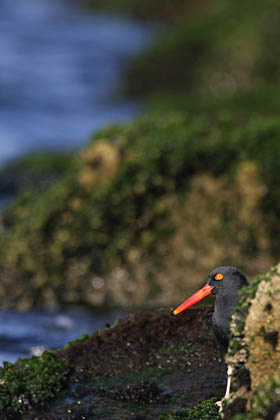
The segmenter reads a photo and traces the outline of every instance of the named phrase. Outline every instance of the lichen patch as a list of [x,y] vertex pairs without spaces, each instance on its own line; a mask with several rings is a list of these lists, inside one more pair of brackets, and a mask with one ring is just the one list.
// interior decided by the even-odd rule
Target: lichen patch
[[[277,267],[270,280],[264,280],[260,283],[255,297],[252,301],[246,321],[245,326],[245,340],[249,349],[249,355],[247,365],[251,374],[251,382],[253,391],[259,384],[264,382],[275,373],[276,367],[280,365],[280,343],[279,339],[280,321],[280,263]],[[268,306],[270,310],[267,310]]]

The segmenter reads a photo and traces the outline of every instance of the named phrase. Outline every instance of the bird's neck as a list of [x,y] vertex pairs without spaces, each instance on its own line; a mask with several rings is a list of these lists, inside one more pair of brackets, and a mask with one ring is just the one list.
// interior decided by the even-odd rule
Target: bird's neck
[[218,311],[223,314],[226,318],[231,319],[231,317],[234,311],[234,309],[238,301],[238,297],[236,293],[229,294],[227,293],[223,293],[222,289],[216,296],[216,301],[215,306],[214,313]]

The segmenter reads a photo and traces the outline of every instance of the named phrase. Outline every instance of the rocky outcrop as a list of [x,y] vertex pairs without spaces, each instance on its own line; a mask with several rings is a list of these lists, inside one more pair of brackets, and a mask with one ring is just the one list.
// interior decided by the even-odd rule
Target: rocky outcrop
[[[160,420],[191,419],[195,418],[211,420],[219,418],[213,397],[221,398],[225,392],[226,367],[213,339],[211,331],[211,318],[213,310],[211,306],[197,306],[175,317],[167,310],[140,312],[123,318],[113,326],[69,343],[65,348],[54,353],[46,352],[40,358],[20,359],[15,365],[7,364],[1,369],[0,416],[4,419],[42,420],[47,419],[59,420],[90,419],[93,414],[95,419],[154,419],[161,415]],[[226,402],[223,410],[224,420],[279,420],[280,410],[279,333],[280,264],[270,270],[267,274],[253,279],[248,287],[243,289],[232,322],[232,337],[226,361],[234,366],[234,386],[230,401]]]
[[[267,192],[271,188],[263,169],[270,164],[271,156],[262,151],[262,163],[250,151],[264,136],[278,136],[279,128],[247,126],[238,143],[232,135],[237,130],[234,123],[223,124],[221,120],[214,121],[200,115],[190,118],[182,113],[161,115],[143,118],[130,124],[109,127],[100,132],[96,136],[71,164],[61,179],[45,191],[21,195],[2,215],[3,222],[0,251],[0,306],[24,310],[36,307],[82,304],[93,307],[116,306],[126,308],[146,308],[173,305],[181,299],[183,293],[189,294],[204,282],[207,272],[217,265],[230,264],[240,267],[249,276],[265,271],[275,260],[273,250],[274,237],[280,225],[269,208]],[[277,155],[279,147],[277,143],[272,152]],[[246,137],[253,139],[243,145]],[[205,126],[212,127],[206,132]],[[209,144],[209,134],[213,139]]]
[[[46,352],[40,358],[21,359],[15,364],[6,364],[0,371],[0,420],[12,419],[31,420],[58,420],[103,419],[128,420],[137,419],[154,420],[160,415],[165,417],[170,410],[185,407],[184,411],[201,401],[214,397],[222,397],[226,380],[225,372],[226,368],[210,332],[211,316],[213,310],[211,306],[202,306],[191,309],[176,317],[166,310],[140,312],[123,318],[113,326],[68,344],[65,349],[55,352]],[[211,401],[203,405],[201,412],[208,411],[209,407],[215,412],[215,403]]]
[[254,279],[248,288],[243,290],[238,307],[233,318],[232,329],[233,334],[227,359],[235,368],[235,389],[227,406],[224,411],[226,419],[231,419],[234,414],[239,414],[238,419],[259,419],[268,420],[278,419],[280,415],[280,344],[279,340],[280,326],[280,263],[265,275]]

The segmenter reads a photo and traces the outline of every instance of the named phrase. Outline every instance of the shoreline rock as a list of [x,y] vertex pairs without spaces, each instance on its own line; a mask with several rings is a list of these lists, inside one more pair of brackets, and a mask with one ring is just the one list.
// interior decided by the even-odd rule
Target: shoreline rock
[[273,420],[280,412],[280,373],[279,369],[280,353],[279,341],[280,321],[279,313],[280,303],[280,264],[270,269],[267,273],[254,279],[247,288],[242,291],[239,302],[234,315],[232,325],[232,337],[226,361],[234,366],[234,379],[235,387],[230,399],[224,410],[224,419],[253,420]]
[[[169,310],[146,311],[127,316],[117,321],[115,325],[96,332],[91,336],[86,335],[69,343],[65,348],[54,352],[45,352],[40,358],[20,359],[14,364],[7,363],[1,370],[0,405],[1,419],[46,420],[63,420],[90,419],[93,414],[96,419],[114,419],[118,420],[145,419],[175,420],[197,418],[210,420],[219,418],[213,397],[220,399],[224,394],[226,379],[226,366],[218,350],[211,331],[212,306],[202,305],[189,309],[175,318]],[[280,379],[278,334],[279,328],[280,264],[265,274],[254,279],[247,288],[243,289],[232,322],[232,337],[226,361],[234,366],[233,390],[230,400],[223,403],[223,420],[276,420],[280,411],[279,406]],[[36,375],[40,376],[39,383]]]
[[[24,379],[18,392],[11,392],[9,401],[1,414],[3,419],[14,418],[21,412],[22,420],[43,419],[65,420],[89,418],[126,420],[137,419],[154,419],[161,415],[166,415],[172,409],[183,407],[191,407],[197,403],[215,396],[222,397],[226,380],[226,368],[210,332],[211,315],[213,310],[211,306],[198,306],[177,317],[172,316],[171,311],[163,310],[142,312],[122,318],[113,327],[94,333],[91,337],[69,343],[66,348],[53,353],[56,361],[62,360],[65,365],[67,380],[61,391],[53,392],[51,399],[48,384],[40,392],[48,398],[37,405],[35,401],[27,401]],[[3,416],[15,399],[25,400],[25,404],[18,405],[18,411],[14,411],[15,417]],[[5,391],[11,385],[8,380],[1,385]],[[12,373],[19,362],[9,367]],[[33,358],[34,362],[43,360],[41,358]],[[3,402],[0,391],[0,407]]]

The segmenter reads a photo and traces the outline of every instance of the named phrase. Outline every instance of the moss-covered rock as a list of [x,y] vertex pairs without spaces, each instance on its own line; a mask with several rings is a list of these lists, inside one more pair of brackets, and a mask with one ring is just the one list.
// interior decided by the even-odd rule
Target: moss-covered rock
[[[137,313],[120,319],[116,325],[70,343],[64,349],[53,352],[46,352],[40,358],[21,359],[14,364],[7,363],[0,371],[0,417],[4,420],[47,420],[108,419],[129,420],[143,416],[148,420],[153,420],[161,415],[167,416],[169,411],[185,407],[189,409],[197,403],[211,398],[215,395],[219,398],[223,393],[226,380],[225,365],[209,332],[213,308],[209,306],[199,306],[175,318],[170,311],[163,310]],[[189,412],[196,414],[210,412],[214,415],[215,404],[211,399]]]
[[68,363],[66,359],[59,357],[54,352],[46,352],[40,357],[33,357],[29,359],[20,358],[15,364],[4,362],[4,366],[0,368],[0,413],[1,419],[15,419],[20,418],[26,412],[45,405],[57,395],[61,389],[65,386],[68,374]]
[[155,43],[138,58],[130,67],[127,78],[126,92],[132,95],[144,95],[149,96],[154,93],[161,95],[165,93],[175,93],[180,96],[193,94],[199,97],[210,97],[214,100],[224,93],[236,93],[252,91],[264,87],[279,85],[279,47],[277,41],[279,34],[279,4],[273,0],[265,2],[259,0],[254,3],[254,9],[249,1],[218,0],[208,3],[208,12],[203,11],[191,20],[187,13],[181,13],[174,26],[162,32]]
[[219,408],[217,404],[216,405],[217,399],[212,397],[210,400],[206,400],[191,409],[182,409],[174,411],[166,417],[163,416],[159,417],[159,420],[168,420],[166,419],[173,420],[220,420],[221,418],[219,414]]
[[[56,163],[61,179],[44,193],[25,192],[2,214],[0,258],[0,305],[6,307],[15,306],[23,310],[34,306],[80,303],[93,307],[107,305],[140,307],[173,304],[204,281],[206,273],[214,266],[231,264],[240,267],[249,277],[266,271],[270,265],[278,261],[280,226],[279,220],[280,208],[279,83],[279,58],[277,42],[279,7],[276,1],[262,2],[258,0],[252,8],[248,1],[217,0],[197,9],[197,14],[188,17],[193,1],[146,2],[135,0],[107,0],[103,2],[92,1],[93,7],[127,11],[138,15],[165,18],[170,14],[172,22],[159,36],[159,41],[136,62],[131,72],[130,90],[160,94],[152,100],[144,117],[129,124],[108,127],[98,132],[78,157],[69,158],[69,166]],[[23,170],[48,166],[45,158],[26,160]]]
[[[278,123],[249,123],[242,133],[233,124],[218,117],[215,122],[203,115],[190,118],[180,113],[168,114],[163,121],[163,115],[153,115],[131,124],[106,129],[100,132],[82,155],[79,164],[61,181],[43,194],[21,196],[4,214],[3,218],[9,230],[2,238],[0,295],[2,306],[19,305],[22,309],[51,301],[55,303],[85,303],[93,306],[112,303],[120,305],[167,304],[180,299],[182,291],[197,283],[197,277],[202,282],[209,267],[226,262],[241,266],[245,272],[253,274],[268,267],[273,259],[273,239],[269,230],[280,229],[271,211],[271,201],[276,202],[278,190],[269,186],[279,175],[278,169],[280,148],[277,141]],[[275,164],[273,172],[267,177],[266,168]],[[199,232],[203,232],[205,240],[201,241]],[[268,215],[271,225],[267,225]]]
[[[189,310],[174,318],[170,311],[143,312],[125,317],[112,327],[71,342],[62,350],[53,353],[45,352],[41,358],[20,359],[15,365],[8,363],[1,368],[0,413],[4,419],[21,418],[25,420],[51,418],[57,420],[93,416],[97,419],[113,418],[124,420],[142,414],[148,419],[193,419],[206,420],[219,419],[218,408],[214,402],[224,394],[226,378],[224,365],[210,331],[212,307],[200,306]],[[264,337],[264,328],[255,332],[254,340],[250,339],[251,327],[258,324],[258,320],[251,325],[251,316],[260,314],[260,320],[269,335],[270,328],[277,328],[279,320],[272,317],[273,307],[279,296],[274,294],[274,285],[278,290],[279,267],[275,267],[266,275],[256,279],[243,291],[232,327],[239,347],[231,340],[229,360],[235,367],[235,390],[232,399],[224,410],[224,419],[241,420],[274,420],[279,410],[279,370],[272,366],[271,360],[278,364],[278,353],[276,339],[268,340],[271,347],[268,355],[265,338],[257,352],[258,339]],[[240,373],[243,366],[252,374],[252,381],[246,382]],[[262,378],[258,374],[258,366],[261,370]],[[240,354],[241,345],[246,346]],[[257,359],[253,361],[254,352]]]
[[9,162],[5,166],[0,169],[0,195],[11,195],[23,190],[32,192],[45,190],[56,182],[60,178],[71,172],[77,163],[77,160],[75,155],[71,153],[50,153],[44,152],[27,155]]
[[267,381],[274,374],[277,367],[280,366],[280,344],[278,336],[280,332],[280,265],[278,265],[273,273],[268,280],[263,280],[259,285],[255,297],[252,301],[245,325],[245,338],[249,351],[248,361],[245,366],[250,370],[251,382],[251,386],[253,390],[260,384]]
[[279,265],[270,270],[267,274],[254,279],[248,287],[242,291],[239,304],[233,317],[232,328],[233,337],[230,343],[227,359],[235,368],[235,390],[225,410],[225,419],[231,419],[233,414],[240,413],[233,419],[273,419],[279,409],[279,352],[278,335],[280,328],[279,319],[279,278],[280,274]]
[[[255,0],[253,8],[250,1],[218,0],[207,2],[184,0],[146,1],[134,0],[88,0],[93,9],[100,9],[123,13],[151,20],[169,21],[168,25],[160,31],[153,44],[130,64],[121,90],[128,95],[151,97],[155,94],[161,96],[158,105],[169,100],[174,105],[179,98],[188,102],[191,110],[194,102],[209,101],[212,108],[223,94],[231,94],[233,103],[237,95],[257,92],[257,97],[250,103],[250,107],[256,102],[262,107],[263,113],[276,99],[279,108],[279,96],[276,92],[279,88],[279,69],[280,65],[278,40],[279,36],[279,3],[274,0],[265,1]],[[249,106],[244,97],[241,106]],[[171,99],[165,96],[171,94]]]
[[244,399],[241,397],[235,397],[233,401],[228,405],[224,411],[225,412],[224,419],[237,420],[279,420],[280,408],[279,390],[280,388],[279,371],[277,372],[268,380],[261,385],[257,386],[253,394],[251,392],[249,399]]
[[278,217],[280,192],[279,172],[280,150],[278,139],[280,128],[279,121],[258,119],[244,120],[242,131],[238,125],[240,117],[232,113],[230,119],[219,113],[190,115],[178,112],[154,113],[130,124],[110,127],[99,132],[83,152],[74,167],[55,185],[42,193],[21,195],[2,215],[5,233],[1,238],[0,259],[1,270],[0,301],[3,307],[16,306],[23,310],[36,305],[80,303],[92,306],[111,305],[141,307],[145,306],[173,304],[204,281],[206,274],[212,266],[227,264],[237,265],[250,276],[266,270],[277,258],[279,248],[278,237],[280,226]]

